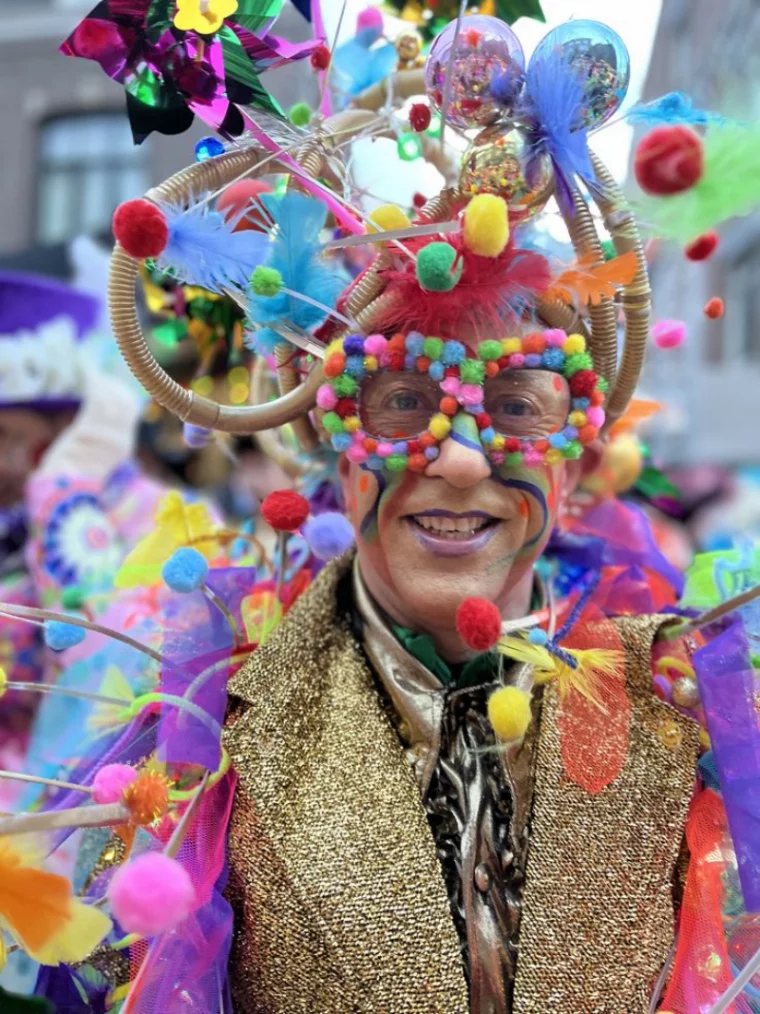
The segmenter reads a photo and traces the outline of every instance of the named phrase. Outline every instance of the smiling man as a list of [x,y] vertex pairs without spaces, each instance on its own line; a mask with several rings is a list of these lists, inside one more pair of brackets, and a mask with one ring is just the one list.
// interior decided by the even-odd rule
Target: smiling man
[[[366,330],[331,342],[324,354],[325,383],[317,396],[320,425],[340,454],[338,467],[347,513],[355,531],[356,557],[331,564],[230,684],[232,702],[225,742],[240,776],[231,826],[229,895],[238,917],[231,970],[236,1009],[248,1011],[392,1012],[398,1014],[644,1013],[672,939],[673,885],[696,758],[696,727],[653,695],[651,661],[657,618],[588,621],[587,599],[603,578],[601,566],[587,578],[587,591],[557,604],[543,583],[544,552],[581,477],[599,463],[606,387],[583,336],[505,312],[503,299],[519,269],[547,285],[540,257],[508,246],[489,258],[468,247],[466,213],[463,234],[447,241],[461,267],[435,289],[425,283],[426,245],[416,246],[417,260],[391,276]],[[463,602],[485,599],[502,624],[507,656],[486,651],[457,619]],[[610,649],[614,672],[585,672],[578,647]],[[494,719],[491,700],[506,688],[510,702],[503,726]],[[547,670],[566,675],[546,683]]]

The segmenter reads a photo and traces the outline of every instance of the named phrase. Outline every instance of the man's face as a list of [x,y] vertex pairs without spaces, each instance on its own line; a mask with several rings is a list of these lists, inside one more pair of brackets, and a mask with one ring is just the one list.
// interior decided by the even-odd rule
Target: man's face
[[[452,661],[461,648],[454,632],[456,607],[467,597],[476,596],[494,601],[506,616],[526,613],[531,591],[533,565],[545,547],[564,499],[577,483],[584,468],[583,459],[527,466],[492,465],[483,451],[474,417],[463,412],[454,417],[451,433],[441,444],[439,456],[420,473],[373,471],[342,456],[340,469],[345,500],[355,530],[361,573],[373,597],[396,622],[431,633],[441,649]],[[486,407],[500,432],[520,436],[548,435],[564,427],[571,401],[567,381],[555,373],[539,369],[505,373],[492,387]],[[431,392],[429,405],[423,382],[407,373],[382,374],[364,385],[361,398],[364,429],[379,428],[402,437],[419,432],[415,411],[421,417],[436,407],[438,394]],[[584,459],[594,458],[596,450],[587,448]]]
[[46,415],[29,409],[15,408],[2,408],[0,412],[0,507],[9,507],[19,502],[23,497],[26,481],[39,462],[42,455],[65,426],[69,418],[62,414]]

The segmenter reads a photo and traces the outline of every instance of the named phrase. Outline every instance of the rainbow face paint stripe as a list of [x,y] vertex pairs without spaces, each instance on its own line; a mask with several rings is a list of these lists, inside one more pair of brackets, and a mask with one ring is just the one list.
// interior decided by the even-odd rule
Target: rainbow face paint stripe
[[[324,413],[321,420],[335,450],[346,453],[349,459],[374,471],[402,472],[408,469],[420,473],[437,457],[443,439],[476,440],[493,465],[536,467],[580,457],[584,446],[595,440],[605,419],[603,406],[607,382],[595,373],[583,336],[554,329],[511,338],[481,342],[475,355],[468,355],[467,346],[455,339],[427,338],[415,332],[386,339],[380,335],[351,335],[333,342],[326,348],[324,370],[327,381],[319,388],[317,404]],[[545,370],[566,378],[571,398],[566,423],[545,436],[507,436],[497,431],[484,407],[484,384],[504,371]],[[364,431],[360,414],[363,382],[381,372],[424,374],[437,384],[441,393],[437,412],[432,412],[425,431],[403,439],[379,439]],[[462,413],[467,413],[475,424],[465,436],[455,420]]]

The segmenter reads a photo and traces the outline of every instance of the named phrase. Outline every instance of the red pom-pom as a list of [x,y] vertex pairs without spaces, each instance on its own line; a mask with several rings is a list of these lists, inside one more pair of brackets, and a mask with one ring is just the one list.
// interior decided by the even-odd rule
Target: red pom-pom
[[487,651],[495,646],[501,635],[501,626],[502,620],[500,611],[494,603],[487,600],[473,597],[464,600],[458,608],[456,614],[456,627],[459,634],[466,645],[476,651],[481,652]]
[[412,202],[415,209],[420,210],[426,205],[427,199],[424,194],[419,192],[415,192],[412,199]]
[[591,370],[580,370],[570,378],[569,384],[572,395],[577,398],[584,397],[591,397],[596,387],[598,380],[597,374]]
[[271,185],[261,180],[255,180],[245,179],[231,185],[225,189],[219,197],[216,204],[216,210],[223,214],[226,221],[237,220],[232,232],[251,231],[266,232],[270,226],[262,208],[260,199],[261,195],[272,191]]
[[409,112],[409,122],[412,129],[417,132],[423,132],[430,126],[431,120],[431,111],[428,105],[421,103],[414,103]]
[[685,247],[684,253],[689,260],[696,261],[702,261],[708,259],[715,251],[719,244],[719,236],[713,230],[700,236],[690,244]]
[[704,313],[707,318],[714,320],[722,318],[725,312],[725,305],[723,300],[719,297],[713,297],[704,305]]
[[329,49],[326,45],[322,44],[313,51],[310,57],[310,61],[311,65],[314,70],[322,71],[326,70],[329,66],[331,58],[331,54]]
[[301,495],[291,490],[279,490],[271,493],[264,499],[261,505],[261,513],[265,521],[276,531],[293,532],[303,524],[308,516],[310,510],[308,501]]
[[637,182],[646,193],[658,196],[678,194],[693,187],[702,177],[704,166],[703,142],[695,132],[683,125],[657,127],[641,140],[635,154],[634,166]]
[[121,204],[114,212],[112,223],[114,236],[126,253],[135,258],[142,259],[157,257],[165,250],[169,237],[169,231],[166,219],[162,211],[153,203],[144,199],[134,199]]

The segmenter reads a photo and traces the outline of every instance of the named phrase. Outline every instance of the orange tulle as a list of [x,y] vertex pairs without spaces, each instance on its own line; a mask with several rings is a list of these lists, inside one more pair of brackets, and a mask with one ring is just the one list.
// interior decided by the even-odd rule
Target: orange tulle
[[621,285],[626,285],[632,282],[638,269],[638,261],[635,253],[629,252],[605,262],[596,263],[594,254],[579,258],[577,262],[562,272],[553,282],[547,293],[547,297],[574,304],[597,306],[603,298],[613,298]]

